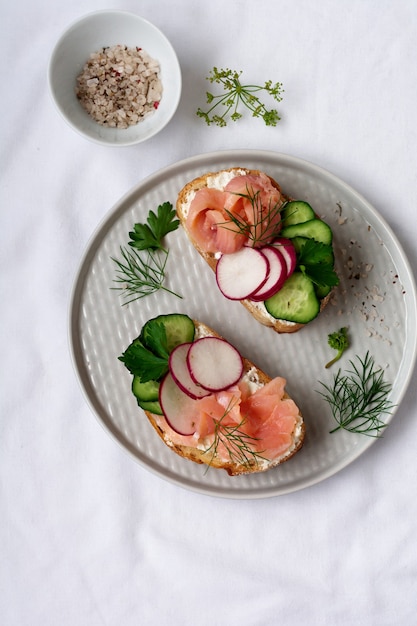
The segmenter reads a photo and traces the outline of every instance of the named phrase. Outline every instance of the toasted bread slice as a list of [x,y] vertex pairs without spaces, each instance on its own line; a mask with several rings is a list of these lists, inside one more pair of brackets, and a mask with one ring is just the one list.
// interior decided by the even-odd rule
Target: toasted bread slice
[[[177,197],[176,208],[177,215],[189,239],[199,253],[215,273],[218,259],[214,253],[209,253],[203,250],[193,238],[187,226],[187,217],[191,203],[197,191],[205,187],[211,187],[219,189],[223,189],[230,180],[235,176],[248,174],[257,175],[261,173],[259,170],[252,170],[241,167],[237,167],[219,171],[207,173],[189,182],[182,188]],[[272,328],[278,333],[291,333],[296,332],[306,325],[275,318],[269,314],[262,302],[256,302],[246,299],[240,301],[243,306],[248,310],[257,321],[264,325]],[[268,176],[273,186],[280,191],[283,201],[288,201],[292,199],[284,194],[283,195],[280,185],[272,178]],[[320,301],[320,311],[322,311],[330,299],[331,293]]]
[[[288,460],[302,447],[305,434],[305,427],[302,415],[299,411],[295,419],[294,427],[291,436],[291,440],[286,449],[273,458],[263,458],[261,451],[259,454],[247,452],[245,459],[235,453],[221,455],[214,450],[213,442],[214,437],[199,440],[198,436],[183,436],[172,430],[164,416],[155,414],[145,411],[145,415],[165,444],[180,456],[197,463],[204,464],[214,468],[223,469],[231,476],[266,471]],[[272,379],[247,359],[243,357],[244,371],[243,377],[251,382],[255,388],[260,388],[267,384]],[[208,336],[220,337],[220,335],[203,323],[194,320],[196,331],[196,338]],[[283,399],[291,399],[288,394],[284,393]]]

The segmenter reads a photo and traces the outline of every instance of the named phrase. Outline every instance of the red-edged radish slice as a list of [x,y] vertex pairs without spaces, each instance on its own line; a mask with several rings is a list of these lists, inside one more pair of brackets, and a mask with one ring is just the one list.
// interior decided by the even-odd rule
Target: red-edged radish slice
[[249,298],[254,301],[263,301],[271,297],[280,290],[287,277],[287,265],[285,259],[277,247],[267,246],[262,248],[262,252],[267,256],[270,266],[270,270],[268,278],[262,287],[257,291]]
[[294,245],[290,239],[284,238],[275,239],[271,245],[275,247],[280,251],[284,258],[286,262],[287,266],[287,278],[294,272],[297,262],[296,251]]
[[240,300],[248,298],[251,294],[259,289],[265,282],[268,276],[269,270],[269,263],[265,255],[258,249],[246,246],[236,252],[222,255],[219,260],[216,267],[216,279],[220,290],[226,298],[233,300]]
[[212,392],[224,390],[237,383],[241,378],[243,371],[243,361],[239,352],[233,346],[223,339],[215,337],[204,337],[192,343],[188,351],[187,362],[190,374],[195,383]]
[[175,381],[170,372],[168,372],[161,382],[159,392],[159,401],[164,415],[168,424],[173,430],[181,435],[189,436],[194,434],[196,430],[196,420],[198,416],[198,412],[195,407],[197,401],[182,391]]
[[199,385],[197,385],[191,377],[187,362],[187,357],[189,349],[192,343],[184,343],[176,347],[171,353],[169,359],[169,364],[170,372],[174,380],[182,391],[194,399],[200,398],[209,395],[210,392]]

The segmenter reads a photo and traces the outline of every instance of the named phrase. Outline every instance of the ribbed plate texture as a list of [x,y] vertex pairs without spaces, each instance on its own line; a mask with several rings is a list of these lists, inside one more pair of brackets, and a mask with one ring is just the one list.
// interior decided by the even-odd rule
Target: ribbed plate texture
[[[328,433],[335,425],[329,407],[317,391],[321,389],[318,380],[330,384],[338,367],[326,370],[324,365],[334,354],[327,344],[327,335],[343,326],[348,326],[353,345],[338,364],[345,370],[356,354],[363,357],[368,350],[393,387],[390,400],[398,406],[410,380],[416,354],[416,296],[414,282],[407,260],[394,234],[372,206],[349,186],[325,170],[299,159],[276,153],[259,151],[228,151],[200,155],[173,165],[151,176],[129,192],[110,212],[94,234],[83,257],[73,290],[70,315],[70,343],[76,370],[88,401],[98,419],[109,432],[139,463],[163,478],[189,489],[219,497],[242,498],[270,497],[301,489],[325,479],[344,468],[374,443],[375,439],[346,432]],[[178,192],[190,180],[207,172],[238,166],[263,170],[279,182],[284,192],[296,198],[307,200],[333,229],[337,271],[341,280],[331,302],[319,317],[296,334],[280,335],[256,322],[240,304],[226,300],[217,289],[214,275],[180,230],[167,236],[169,251],[166,286],[182,295],[182,299],[161,291],[126,306],[114,287],[115,267],[112,257],[120,258],[120,246],[126,246],[134,223],[145,221],[149,211],[165,201],[175,203]],[[157,314],[183,312],[208,324],[230,341],[247,357],[272,376],[279,375],[287,378],[287,389],[304,414],[307,435],[304,447],[293,459],[270,471],[249,476],[229,477],[225,472],[207,468],[180,458],[165,446],[148,423],[130,391],[131,376],[117,358],[138,334],[144,322]]]

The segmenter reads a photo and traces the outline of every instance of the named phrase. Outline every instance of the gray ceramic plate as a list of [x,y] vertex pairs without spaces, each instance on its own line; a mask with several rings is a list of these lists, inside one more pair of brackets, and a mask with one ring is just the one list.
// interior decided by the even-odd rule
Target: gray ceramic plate
[[[70,344],[76,371],[88,402],[102,425],[141,465],[165,479],[190,490],[221,497],[253,499],[276,496],[305,488],[333,475],[350,464],[375,442],[374,438],[342,431],[328,433],[335,425],[328,405],[319,394],[319,381],[330,383],[338,367],[326,371],[324,365],[334,354],[327,344],[328,333],[348,325],[353,345],[339,363],[344,370],[357,353],[362,358],[368,350],[377,365],[385,369],[385,379],[392,384],[391,402],[398,407],[410,380],[416,356],[416,290],[409,264],[393,232],[372,206],[352,188],[328,172],[308,162],[278,153],[251,150],[220,152],[200,155],[175,164],[156,173],[139,184],[116,204],[94,234],[82,259],[73,290],[70,315]],[[287,194],[308,201],[333,229],[338,271],[341,281],[333,300],[319,317],[296,334],[280,335],[256,322],[239,303],[226,300],[217,289],[214,275],[180,230],[168,235],[169,250],[167,287],[182,295],[183,300],[161,291],[123,307],[118,291],[114,291],[115,265],[110,257],[120,257],[120,246],[127,244],[133,224],[145,220],[149,211],[167,200],[175,204],[177,193],[187,182],[204,173],[234,166],[261,169],[277,180]],[[269,472],[230,478],[225,472],[207,468],[181,458],[164,445],[145,418],[130,391],[131,377],[117,357],[137,335],[146,320],[160,313],[183,312],[210,325],[229,340],[246,356],[272,376],[281,375],[287,379],[287,389],[300,407],[305,419],[307,435],[303,449],[289,461]],[[384,421],[393,419],[394,411]]]

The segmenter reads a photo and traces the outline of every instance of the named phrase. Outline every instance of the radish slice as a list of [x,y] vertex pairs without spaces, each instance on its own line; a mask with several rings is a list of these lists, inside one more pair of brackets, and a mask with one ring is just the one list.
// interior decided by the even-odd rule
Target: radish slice
[[169,366],[172,377],[181,390],[192,398],[197,399],[209,395],[210,392],[194,382],[191,377],[187,362],[187,357],[189,349],[192,343],[184,343],[176,347],[171,353],[169,359]]
[[268,259],[270,266],[270,270],[268,278],[262,287],[257,291],[249,298],[254,301],[263,301],[271,297],[280,290],[287,277],[287,265],[285,260],[278,248],[268,246],[261,249]]
[[196,407],[196,401],[182,391],[175,381],[170,372],[168,372],[161,382],[159,392],[159,401],[166,420],[168,424],[173,430],[181,435],[189,436],[194,434],[196,430],[196,421],[198,414]]
[[284,238],[277,238],[271,245],[277,248],[284,258],[286,262],[287,266],[287,278],[295,271],[297,261],[296,252],[294,245],[290,239]]
[[243,361],[241,355],[233,346],[223,339],[215,337],[204,337],[194,342],[188,350],[187,363],[191,376],[195,383],[212,392],[219,391],[226,389],[239,381],[243,372]]
[[223,295],[229,299],[236,300],[241,300],[247,298],[264,284],[268,276],[269,270],[269,263],[265,255],[258,249],[245,246],[236,252],[222,255],[219,260],[216,267],[216,278],[218,286]]

